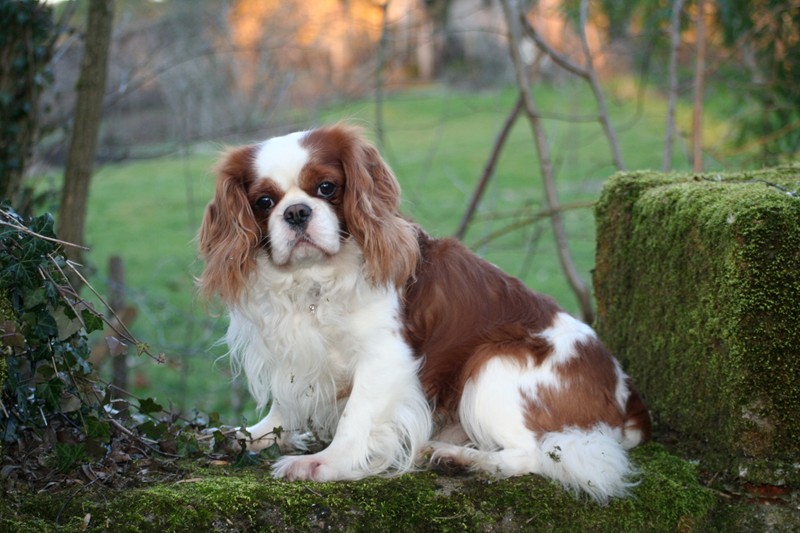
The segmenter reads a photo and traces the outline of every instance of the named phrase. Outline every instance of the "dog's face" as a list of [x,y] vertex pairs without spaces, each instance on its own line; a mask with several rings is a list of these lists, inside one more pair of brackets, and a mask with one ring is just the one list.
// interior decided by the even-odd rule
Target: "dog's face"
[[282,267],[299,267],[319,263],[338,253],[344,239],[350,238],[343,212],[345,177],[341,160],[336,157],[321,158],[318,152],[313,159],[308,143],[308,134],[299,133],[269,140],[253,148],[253,166],[256,178],[245,185],[247,198],[269,259],[276,265]]
[[345,241],[353,238],[363,255],[367,275],[374,284],[402,283],[413,274],[419,254],[414,227],[399,214],[400,191],[396,179],[377,151],[353,128],[334,126],[273,138],[259,144],[233,149],[224,156],[217,168],[218,178],[215,196],[208,206],[200,232],[200,250],[206,261],[206,268],[199,282],[207,295],[219,294],[227,304],[235,304],[245,286],[259,254],[265,254],[272,264],[281,269],[297,269],[325,263],[340,252]]

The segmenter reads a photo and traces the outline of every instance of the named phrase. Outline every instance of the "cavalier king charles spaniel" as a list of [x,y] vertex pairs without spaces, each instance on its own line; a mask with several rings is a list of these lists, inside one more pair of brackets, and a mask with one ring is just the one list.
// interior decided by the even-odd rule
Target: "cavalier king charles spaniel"
[[[433,238],[401,214],[399,183],[378,152],[354,127],[335,125],[275,138],[228,151],[217,166],[218,179],[214,198],[207,207],[198,238],[205,268],[198,282],[206,297],[218,296],[228,308],[230,320],[226,338],[235,370],[243,370],[259,408],[269,407],[267,417],[239,434],[254,451],[277,443],[283,452],[307,452],[283,456],[273,467],[274,476],[291,480],[351,480],[373,475],[404,473],[426,461],[479,470],[501,477],[533,473],[554,479],[573,492],[584,491],[600,503],[627,492],[635,472],[625,451],[650,437],[650,418],[644,403],[619,364],[589,327],[563,311],[551,298],[536,293],[454,240]],[[328,445],[318,453],[308,454],[309,439],[319,439]]]

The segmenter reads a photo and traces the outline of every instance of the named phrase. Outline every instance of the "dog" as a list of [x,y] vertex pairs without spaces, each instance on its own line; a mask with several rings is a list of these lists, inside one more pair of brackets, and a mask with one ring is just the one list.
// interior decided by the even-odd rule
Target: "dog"
[[[205,297],[218,297],[228,309],[230,321],[226,337],[235,371],[243,371],[259,409],[270,407],[265,418],[241,433],[251,451],[277,444],[284,454],[273,466],[273,476],[290,480],[348,480],[403,473],[429,462],[484,471],[499,478],[534,473],[556,480],[573,493],[584,492],[600,503],[625,495],[636,481],[627,450],[650,438],[651,423],[647,408],[626,374],[590,327],[566,313],[550,298],[535,292],[452,239],[433,238],[400,212],[400,187],[391,169],[360,130],[342,123],[229,149],[218,164],[215,195],[205,210],[198,243],[206,267],[198,280]],[[307,452],[312,437],[328,444],[317,453],[285,455],[289,452]]]

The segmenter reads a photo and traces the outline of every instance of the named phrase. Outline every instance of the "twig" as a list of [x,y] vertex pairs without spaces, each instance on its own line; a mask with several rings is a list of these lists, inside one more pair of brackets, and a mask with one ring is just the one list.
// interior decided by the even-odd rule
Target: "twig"
[[593,63],[593,56],[590,49],[586,32],[586,27],[588,23],[588,0],[582,0],[580,8],[580,34],[587,67],[588,80],[596,99],[599,117],[598,117],[607,139],[611,150],[615,166],[619,170],[624,170],[625,167],[616,134],[610,120],[604,93],[600,85],[596,70]]
[[555,208],[551,208],[543,209],[532,214],[530,214],[519,220],[509,224],[483,237],[473,245],[471,247],[476,249],[484,246],[496,239],[533,223],[561,212],[579,209],[589,208],[594,205],[595,201],[579,201],[566,204],[562,204]]
[[580,8],[580,38],[586,62],[586,67],[582,67],[554,49],[539,33],[531,23],[523,10],[519,10],[518,14],[522,27],[535,44],[557,64],[569,72],[585,80],[591,86],[598,108],[598,114],[594,119],[599,121],[603,129],[611,150],[615,167],[620,171],[625,168],[615,131],[610,121],[605,97],[593,64],[593,57],[589,45],[585,29],[587,24],[588,12],[588,0],[582,0]]
[[[79,321],[82,327],[85,329],[86,325],[81,314],[77,310],[68,296],[67,291],[63,288],[61,284],[57,283],[50,274],[50,273],[43,269],[39,268],[40,275],[47,278],[56,288],[64,302],[68,305]],[[61,274],[66,279],[65,274],[55,259],[52,254],[48,254],[48,258],[52,264],[56,267]]]
[[0,214],[1,214],[10,221],[0,220],[0,225],[13,228],[19,231],[44,240],[55,243],[80,249],[85,251],[89,251],[89,248],[76,244],[58,239],[45,236],[31,230],[18,222],[15,221],[13,216],[12,216],[6,211],[0,208]]
[[100,294],[86,279],[75,266],[73,261],[67,259],[67,265],[101,302],[105,308],[109,309],[111,313],[123,330],[122,332],[116,329],[105,317],[101,317],[107,325],[124,339],[136,345],[138,350],[147,355],[157,362],[162,363],[161,358],[153,355],[146,347],[137,342],[133,335],[124,323]]
[[520,10],[518,14],[522,24],[522,28],[526,31],[526,33],[542,51],[548,55],[558,65],[577,76],[588,80],[588,73],[586,69],[579,65],[573,62],[567,57],[561,54],[549,45],[541,36],[528,19],[524,11]]
[[460,222],[457,230],[454,235],[457,239],[462,240],[471,221],[488,184],[494,173],[497,162],[510,132],[524,106],[523,96],[520,94],[517,99],[514,106],[509,114],[496,138],[491,154],[487,161],[479,181],[474,191],[469,204]]

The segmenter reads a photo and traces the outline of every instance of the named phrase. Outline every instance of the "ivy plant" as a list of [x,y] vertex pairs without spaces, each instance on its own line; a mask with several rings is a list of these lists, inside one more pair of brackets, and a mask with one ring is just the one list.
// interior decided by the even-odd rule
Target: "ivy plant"
[[0,213],[0,347],[4,369],[0,423],[0,435],[3,441],[15,440],[20,427],[41,428],[47,426],[50,417],[61,416],[71,419],[89,432],[90,420],[97,420],[97,411],[103,409],[103,400],[106,395],[91,378],[92,368],[88,361],[90,351],[87,334],[103,327],[103,317],[75,296],[65,277],[66,261],[61,254],[61,245],[55,238],[53,217],[48,214],[25,220],[11,210],[3,209]]

